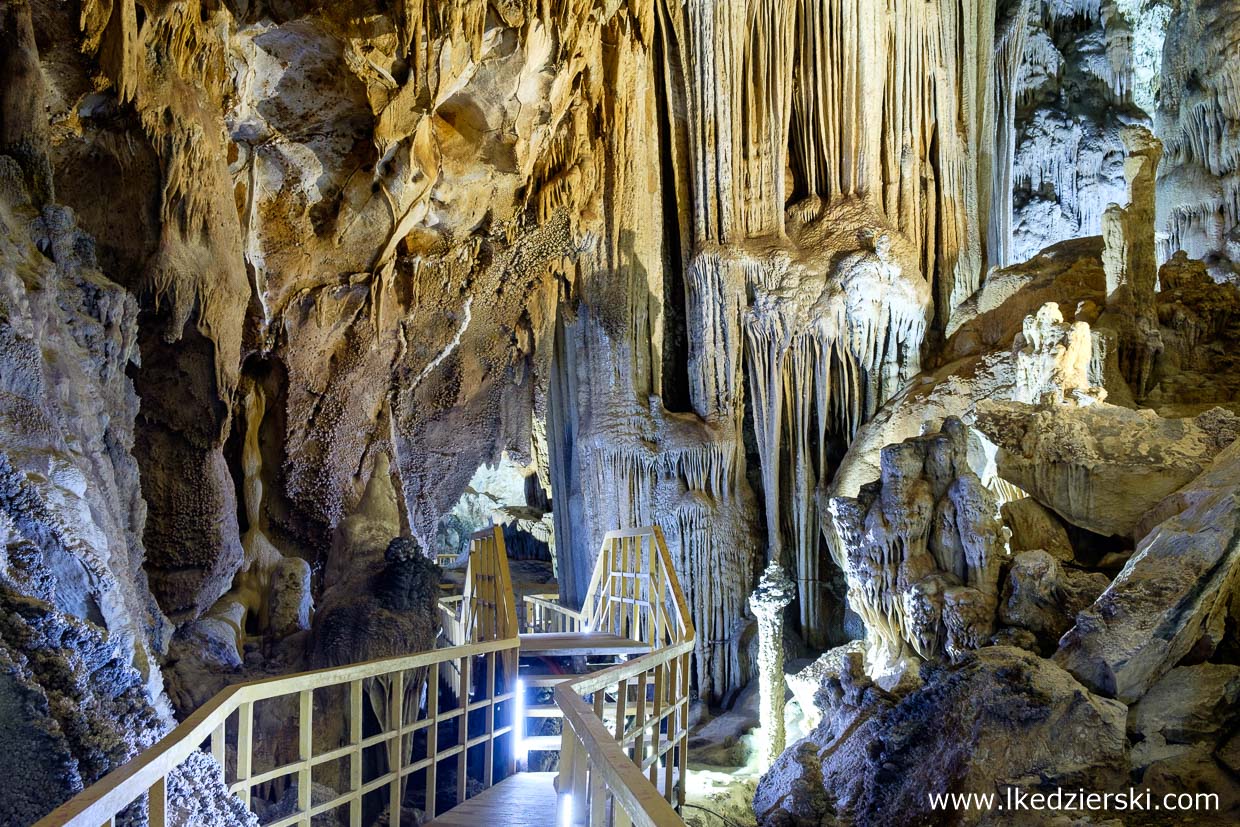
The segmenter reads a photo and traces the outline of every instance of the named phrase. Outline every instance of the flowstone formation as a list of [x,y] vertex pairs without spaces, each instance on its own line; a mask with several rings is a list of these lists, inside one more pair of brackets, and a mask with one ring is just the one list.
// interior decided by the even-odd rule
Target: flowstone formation
[[[579,257],[576,307],[558,321],[547,425],[561,582],[570,599],[581,598],[602,533],[613,527],[655,521],[669,527],[699,632],[696,681],[704,697],[720,699],[747,679],[738,649],[760,533],[759,501],[765,512],[765,544],[797,580],[801,634],[820,643],[841,635],[833,573],[824,569],[814,491],[860,422],[918,368],[922,340],[933,317],[943,324],[980,281],[994,115],[990,107],[994,4],[898,3],[881,6],[850,0],[796,5],[692,2],[662,7],[652,21],[663,60],[651,66],[629,51],[617,65],[637,90],[662,83],[669,97],[636,95],[630,117],[609,136],[611,150],[622,158],[601,248]],[[630,188],[637,183],[664,194],[664,220],[651,222],[647,203]],[[745,447],[746,407],[752,411],[759,475]],[[891,295],[890,306],[865,291],[880,287]],[[940,50],[944,37],[960,47]]]
[[[918,270],[916,252],[909,242],[858,203],[845,203],[827,211],[816,197],[790,208],[788,233],[796,254],[776,253],[768,264],[747,266],[753,300],[744,322],[754,426],[761,469],[770,557],[792,559],[797,577],[801,627],[809,643],[820,644],[829,639],[822,600],[832,598],[822,587],[826,573],[820,565],[820,521],[814,497],[819,478],[831,476],[831,460],[883,403],[920,370],[920,354],[930,316],[931,288]],[[861,227],[852,239],[840,237],[839,227]],[[833,261],[833,270],[823,274],[813,264]]]
[[1164,259],[1179,251],[1208,262],[1216,279],[1235,282],[1237,278],[1236,263],[1240,258],[1240,102],[1231,90],[1235,88],[1237,60],[1240,55],[1240,4],[1232,0],[1188,0],[1175,5],[1168,23],[1161,67],[1162,78],[1155,127],[1166,148],[1165,169],[1158,182],[1158,205],[1161,255]]

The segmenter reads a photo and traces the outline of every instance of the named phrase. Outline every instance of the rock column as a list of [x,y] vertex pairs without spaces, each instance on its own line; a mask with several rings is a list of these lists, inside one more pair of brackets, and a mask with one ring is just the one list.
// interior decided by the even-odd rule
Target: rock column
[[760,727],[764,737],[759,746],[760,769],[765,772],[785,748],[785,728],[784,717],[785,695],[783,636],[783,610],[792,601],[795,585],[778,563],[772,560],[764,573],[755,592],[750,596],[749,605],[758,621],[759,650],[758,661],[760,688]]

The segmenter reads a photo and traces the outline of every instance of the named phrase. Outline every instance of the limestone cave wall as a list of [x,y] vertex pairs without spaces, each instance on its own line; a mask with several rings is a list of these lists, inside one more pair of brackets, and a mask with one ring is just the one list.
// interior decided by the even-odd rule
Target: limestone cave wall
[[[1085,765],[1128,770],[1121,711],[1185,665],[1223,665],[1235,646],[1232,582],[1189,588],[1209,635],[1177,630],[1153,667],[1115,661],[1136,632],[1102,626],[1151,575],[1142,560],[1172,556],[1234,468],[1238,212],[1235,69],[1240,17],[1227,0],[242,0],[7,0],[0,9],[0,448],[6,552],[0,567],[0,704],[41,723],[5,737],[49,767],[8,817],[24,823],[127,759],[227,682],[433,646],[433,559],[493,519],[531,556],[554,556],[562,597],[580,602],[605,531],[656,522],[664,528],[696,622],[693,689],[707,706],[732,702],[754,673],[754,618],[746,602],[768,562],[784,567],[794,585],[788,632],[808,652],[864,640],[823,665],[836,685],[817,737],[849,739],[848,716],[884,731],[919,669],[963,669],[937,700],[990,721],[1012,700],[989,677],[1005,669],[1056,700],[1089,690],[1080,726],[1103,734]],[[187,823],[239,823],[207,766],[183,778]],[[814,771],[858,785],[840,811],[881,811],[886,783],[828,759]],[[791,807],[783,782],[805,769],[788,758],[758,799],[758,817]]]

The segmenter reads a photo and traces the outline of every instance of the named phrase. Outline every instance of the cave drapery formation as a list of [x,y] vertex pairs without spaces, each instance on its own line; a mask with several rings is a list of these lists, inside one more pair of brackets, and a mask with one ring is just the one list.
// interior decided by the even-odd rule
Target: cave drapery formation
[[[1159,730],[1134,710],[1185,669],[1235,663],[1233,574],[1163,590],[1181,609],[1150,621],[1140,595],[1210,507],[1224,511],[1236,433],[1240,235],[1240,2],[1225,0],[128,0],[5,0],[0,7],[0,501],[8,546],[0,570],[0,697],[39,711],[0,764],[39,776],[4,816],[23,824],[125,761],[227,682],[427,648],[434,639],[427,555],[460,551],[471,530],[501,520],[513,556],[552,557],[565,602],[581,601],[606,530],[661,524],[698,629],[692,686],[708,705],[730,702],[759,670],[751,594],[769,564],[789,575],[788,639],[824,655],[797,701],[833,744],[888,726],[923,661],[962,670],[936,701],[986,717],[1011,698],[987,676],[1007,669],[1058,703],[1082,686],[1095,694],[1068,717],[1099,738],[1081,764],[1115,769],[1125,736],[1141,772],[1201,743]],[[209,772],[185,769],[170,792],[190,823],[245,823]],[[846,762],[847,748],[812,769],[853,816],[883,811],[885,787]],[[786,808],[800,765],[784,754],[754,804],[759,819]],[[1158,657],[1127,657],[1138,636],[1115,617],[1160,637]],[[1200,570],[1240,572],[1234,552],[1205,549]],[[1124,735],[1123,704],[1148,728]],[[978,653],[993,643],[1027,650]]]

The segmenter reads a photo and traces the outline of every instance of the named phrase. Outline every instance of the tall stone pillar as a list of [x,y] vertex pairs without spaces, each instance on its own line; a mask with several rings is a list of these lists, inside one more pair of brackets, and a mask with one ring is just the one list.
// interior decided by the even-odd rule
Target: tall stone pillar
[[786,736],[784,719],[785,697],[783,637],[783,610],[790,603],[795,592],[795,585],[777,561],[772,561],[764,573],[755,592],[749,597],[749,605],[758,621],[759,652],[758,657],[760,700],[760,725],[763,738],[759,746],[759,769],[765,773],[784,749]]

